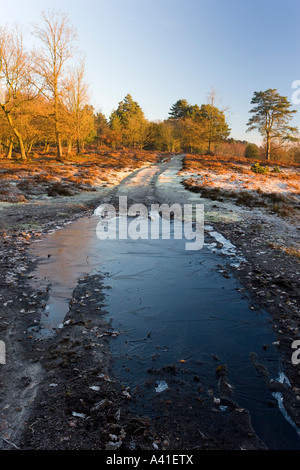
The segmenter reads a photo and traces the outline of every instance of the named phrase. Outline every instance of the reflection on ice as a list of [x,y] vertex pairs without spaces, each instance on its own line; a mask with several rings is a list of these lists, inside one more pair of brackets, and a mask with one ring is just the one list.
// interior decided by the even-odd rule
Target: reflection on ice
[[[110,288],[106,293],[106,308],[114,329],[123,332],[110,344],[116,366],[115,373],[125,386],[143,388],[150,368],[162,369],[168,365],[179,364],[185,368],[178,375],[178,379],[191,393],[198,384],[193,378],[198,377],[205,391],[218,388],[216,377],[216,366],[226,364],[229,372],[228,379],[233,391],[233,399],[251,412],[251,419],[257,433],[274,448],[300,448],[298,436],[292,424],[283,413],[282,400],[279,395],[272,396],[265,383],[252,366],[249,355],[253,350],[257,353],[272,377],[277,377],[281,359],[272,344],[274,339],[266,312],[254,312],[249,307],[249,300],[239,292],[239,285],[233,276],[225,279],[219,271],[220,253],[231,262],[239,262],[236,248],[210,226],[205,226],[205,233],[221,245],[221,250],[212,250],[207,243],[199,251],[186,251],[184,239],[133,239],[100,240],[95,236],[98,217],[93,217],[79,220],[65,229],[54,233],[34,247],[43,258],[37,273],[39,286],[42,282],[51,286],[48,306],[43,319],[45,329],[62,327],[72,291],[81,275],[95,272],[108,273],[103,284]],[[171,389],[173,383],[160,375],[157,379],[158,392],[164,390],[167,395]],[[266,405],[274,398],[278,401],[279,408]],[[272,345],[266,352],[261,346],[265,344]],[[147,393],[157,396],[153,387]]]

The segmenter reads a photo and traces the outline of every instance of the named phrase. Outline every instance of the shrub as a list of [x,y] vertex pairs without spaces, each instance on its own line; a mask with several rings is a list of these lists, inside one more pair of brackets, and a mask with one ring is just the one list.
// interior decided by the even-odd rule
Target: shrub
[[277,166],[275,166],[272,171],[276,173],[281,173],[281,171],[279,167]]
[[268,173],[269,169],[269,167],[267,166],[262,166],[257,162],[251,166],[251,171],[258,174],[264,174]]
[[244,191],[245,192],[240,192],[236,194],[236,204],[241,205],[248,206],[250,207],[256,204],[257,202],[257,198],[253,195],[248,192]]
[[244,156],[247,158],[254,159],[259,158],[259,149],[257,145],[253,143],[251,143],[247,144],[247,147],[246,147]]
[[48,187],[48,189],[47,193],[49,197],[64,196],[74,196],[75,193],[74,192],[71,188],[60,183],[54,183],[54,184]]

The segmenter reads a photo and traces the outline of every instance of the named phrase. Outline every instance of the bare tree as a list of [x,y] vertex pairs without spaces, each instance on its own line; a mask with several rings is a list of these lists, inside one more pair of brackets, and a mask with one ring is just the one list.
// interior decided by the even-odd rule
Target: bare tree
[[200,114],[203,119],[205,123],[206,131],[204,134],[208,146],[207,151],[208,154],[211,154],[213,144],[224,140],[228,137],[230,133],[230,129],[226,121],[225,112],[229,109],[224,107],[221,111],[216,105],[218,100],[217,96],[217,92],[212,86],[210,91],[207,95],[207,104],[203,104],[200,109]]
[[17,139],[19,146],[21,157],[23,161],[27,160],[26,152],[22,136],[14,121],[14,114],[19,107],[24,103],[35,99],[38,93],[33,80],[32,59],[31,54],[25,51],[23,43],[23,36],[22,31],[17,25],[11,30],[4,28],[0,28],[0,106],[4,113],[10,128]]
[[55,130],[57,150],[57,156],[60,160],[63,155],[62,147],[61,128],[61,110],[63,99],[64,82],[65,78],[67,61],[73,56],[74,50],[74,43],[76,36],[76,32],[67,15],[57,10],[49,10],[46,12],[42,12],[43,26],[34,25],[34,35],[39,38],[43,44],[42,49],[39,54],[39,59],[37,63],[37,71],[41,79],[42,85],[44,88],[44,93],[49,99],[53,101],[54,109]]
[[77,154],[81,153],[82,148],[82,144],[86,137],[94,128],[94,122],[90,118],[90,113],[87,112],[88,109],[89,99],[88,85],[85,76],[85,61],[82,59],[77,67],[71,69],[68,79],[66,83],[65,102],[69,117],[70,126],[76,142],[77,150]]

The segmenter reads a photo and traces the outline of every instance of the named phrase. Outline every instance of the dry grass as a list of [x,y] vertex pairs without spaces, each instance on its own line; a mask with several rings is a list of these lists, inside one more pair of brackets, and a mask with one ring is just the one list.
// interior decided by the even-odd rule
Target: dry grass
[[[68,157],[62,162],[58,162],[53,154],[45,155],[40,154],[36,155],[26,164],[16,161],[4,159],[0,160],[0,201],[9,201],[9,193],[11,193],[11,203],[16,200],[15,196],[26,192],[26,196],[31,194],[66,195],[70,195],[83,190],[94,190],[100,186],[113,185],[129,173],[148,163],[156,163],[160,157],[157,153],[140,150],[113,150],[105,148],[100,150],[92,146],[86,155]],[[9,187],[4,187],[6,182]]]
[[277,244],[273,243],[269,243],[269,246],[273,249],[282,251],[289,255],[300,259],[300,250],[296,248],[292,247],[287,247]]

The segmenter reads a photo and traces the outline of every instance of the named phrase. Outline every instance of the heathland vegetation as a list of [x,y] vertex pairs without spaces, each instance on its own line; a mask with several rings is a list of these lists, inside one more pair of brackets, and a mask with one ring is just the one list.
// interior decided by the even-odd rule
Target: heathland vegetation
[[76,49],[76,32],[67,15],[51,10],[41,14],[41,24],[31,27],[37,46],[30,51],[25,48],[21,27],[0,27],[0,154],[2,158],[17,158],[24,162],[30,160],[35,153],[48,155],[54,149],[58,162],[74,154],[83,155],[89,145],[119,149],[135,149],[166,152],[187,152],[202,155],[214,155],[283,161],[292,163],[300,161],[300,147],[297,137],[297,129],[288,125],[294,111],[290,109],[290,103],[275,90],[270,89],[263,92],[255,92],[251,103],[256,105],[250,112],[252,116],[248,123],[248,130],[258,130],[264,138],[264,144],[260,147],[252,143],[231,138],[226,109],[219,109],[214,88],[208,94],[207,102],[201,105],[191,104],[185,99],[180,99],[170,106],[168,118],[163,121],[149,121],[140,106],[130,94],[126,95],[109,117],[94,108],[90,100],[84,60]]

